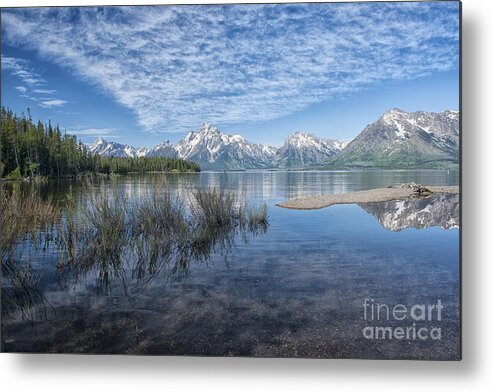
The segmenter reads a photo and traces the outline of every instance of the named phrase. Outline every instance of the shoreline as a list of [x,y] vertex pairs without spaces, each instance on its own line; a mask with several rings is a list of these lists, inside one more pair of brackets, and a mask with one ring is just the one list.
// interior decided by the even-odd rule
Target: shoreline
[[425,186],[412,184],[405,184],[384,188],[378,188],[348,193],[319,195],[315,196],[309,196],[292,199],[276,204],[276,206],[283,208],[301,210],[310,210],[326,208],[338,204],[353,204],[366,203],[383,202],[397,200],[428,197],[434,194],[459,194],[460,191],[459,186]]

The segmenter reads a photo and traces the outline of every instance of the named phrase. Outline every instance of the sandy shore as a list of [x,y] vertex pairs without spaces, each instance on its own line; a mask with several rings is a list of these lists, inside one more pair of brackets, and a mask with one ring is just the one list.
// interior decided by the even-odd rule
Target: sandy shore
[[413,188],[412,184],[402,184],[394,187],[379,188],[349,193],[335,194],[330,194],[315,196],[311,196],[293,199],[278,204],[276,205],[284,208],[305,210],[325,208],[335,204],[345,204],[362,203],[381,202],[411,198],[416,197],[426,197],[432,194],[459,194],[459,186],[426,186],[418,185],[422,188],[426,188],[430,192],[426,192],[421,195]]

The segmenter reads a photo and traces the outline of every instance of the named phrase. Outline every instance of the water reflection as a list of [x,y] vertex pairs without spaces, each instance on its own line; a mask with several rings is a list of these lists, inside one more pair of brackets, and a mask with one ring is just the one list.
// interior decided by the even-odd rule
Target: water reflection
[[[436,170],[383,171],[379,170],[367,171],[316,171],[288,172],[284,171],[212,172],[178,174],[167,174],[166,179],[170,187],[177,190],[186,189],[192,186],[223,187],[236,190],[242,194],[248,199],[269,200],[285,200],[305,196],[332,193],[342,193],[389,186],[406,182],[413,182],[429,185],[457,185],[459,180],[459,172],[455,170],[446,171]],[[131,175],[107,180],[108,183],[117,188],[129,198],[137,198],[144,194],[149,187],[163,184],[163,175],[150,175],[145,176]],[[70,187],[73,187],[74,197],[80,198],[80,180],[65,180],[61,181],[51,180],[46,183],[40,185],[40,193],[44,195],[53,195],[54,199],[63,201]],[[33,186],[28,183],[22,183],[21,186]]]
[[[117,259],[102,263],[98,254],[78,236],[76,260],[85,260],[78,270],[67,261],[60,269],[58,249],[31,253],[33,271],[43,271],[36,286],[48,305],[34,301],[27,306],[34,308],[47,307],[47,315],[38,313],[34,320],[24,320],[18,314],[2,320],[2,344],[7,351],[214,355],[276,356],[449,359],[459,351],[459,263],[458,230],[427,230],[431,226],[450,227],[458,226],[458,196],[451,196],[367,205],[342,205],[315,211],[296,211],[274,207],[275,203],[292,197],[333,192],[347,192],[412,181],[433,185],[457,185],[457,173],[440,171],[376,172],[277,172],[207,173],[167,176],[172,195],[179,195],[194,186],[223,187],[237,191],[254,207],[266,201],[269,208],[269,228],[243,226],[228,230],[197,228],[187,231],[186,240],[165,241],[160,226],[138,226],[152,235],[139,236],[123,247]],[[446,306],[443,328],[447,338],[438,343],[371,342],[360,337],[363,324],[361,309],[362,300],[370,295],[387,303],[431,303],[440,297]],[[157,176],[127,176],[93,186],[96,195],[105,187],[129,200],[129,206],[148,200],[149,189],[160,189],[163,180]],[[64,206],[72,193],[76,210],[88,200],[76,180],[47,183],[44,191]],[[138,234],[137,228],[125,223],[124,228]],[[401,230],[406,227],[419,227],[423,230]],[[87,233],[88,243],[94,239],[93,233]],[[126,208],[125,220],[133,214]]]
[[[234,192],[219,188],[170,188],[167,183],[151,183],[146,190],[142,189],[133,199],[129,199],[127,187],[120,188],[99,183],[96,188],[92,182],[82,192],[84,199],[77,209],[66,211],[65,217],[59,225],[57,241],[60,258],[57,264],[60,282],[66,286],[80,277],[95,277],[97,294],[110,292],[115,285],[121,287],[126,295],[128,285],[145,286],[161,274],[171,277],[177,275],[189,276],[193,263],[207,263],[214,254],[228,255],[238,238],[247,243],[249,236],[266,233],[268,225],[268,212],[265,203],[259,209],[248,205]],[[185,199],[177,196],[179,189],[188,195]]]
[[411,228],[422,229],[436,226],[445,229],[457,228],[460,224],[459,199],[459,195],[435,195],[431,197],[374,203],[363,203],[358,205],[375,217],[384,228],[393,231],[400,231],[404,229]]

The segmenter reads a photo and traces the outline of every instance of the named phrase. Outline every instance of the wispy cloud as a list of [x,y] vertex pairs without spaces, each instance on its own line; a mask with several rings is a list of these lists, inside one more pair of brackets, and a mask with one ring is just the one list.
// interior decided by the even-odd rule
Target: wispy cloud
[[68,102],[60,99],[50,99],[48,100],[44,100],[39,102],[39,106],[46,108],[49,108],[62,106],[66,104]]
[[[30,69],[28,61],[24,59],[15,58],[11,57],[2,57],[2,68],[9,71],[16,76],[22,81],[26,84],[32,87],[45,84],[46,82],[40,75],[34,72]],[[3,11],[2,14],[3,17]]]
[[412,2],[406,3],[315,4],[135,7],[18,9],[1,11],[4,39],[10,44],[37,50],[40,55],[68,69],[82,79],[102,89],[122,105],[134,111],[141,126],[148,131],[178,131],[206,120],[219,124],[272,119],[295,112],[315,103],[377,85],[388,80],[404,80],[417,78],[458,67],[458,2]]
[[2,67],[4,71],[8,71],[13,75],[17,77],[29,87],[23,86],[16,86],[15,89],[20,92],[20,96],[31,100],[37,102],[40,107],[47,108],[59,107],[65,105],[67,101],[53,97],[47,97],[57,92],[57,90],[52,89],[40,88],[37,86],[42,86],[47,84],[46,80],[33,70],[28,60],[11,57],[2,57]]
[[83,138],[90,137],[111,137],[112,139],[116,139],[120,137],[114,132],[118,132],[116,128],[96,128],[84,126],[76,126],[67,131],[69,133]]
[[87,128],[83,129],[76,129],[72,132],[79,135],[92,136],[102,136],[113,135],[113,134],[115,130],[114,128]]
[[22,94],[26,94],[28,90],[25,86],[17,86],[14,88]]
[[57,92],[57,90],[39,89],[35,89],[31,92],[38,94],[44,94],[49,95],[53,94]]

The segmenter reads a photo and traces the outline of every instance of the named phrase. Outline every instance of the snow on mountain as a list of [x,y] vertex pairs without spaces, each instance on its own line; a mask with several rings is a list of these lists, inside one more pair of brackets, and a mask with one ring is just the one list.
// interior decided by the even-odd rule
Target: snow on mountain
[[452,165],[458,163],[459,139],[459,113],[451,110],[437,113],[420,111],[414,112],[406,112],[399,109],[393,109],[386,112],[376,121],[365,128],[340,154],[329,160],[330,165],[341,166],[382,167],[432,167]]
[[248,142],[241,135],[228,135],[221,132],[210,124],[206,122],[196,131],[189,132],[175,147],[179,157],[199,163],[203,168],[232,169],[240,169],[261,168],[270,167],[275,153],[275,149],[271,147]]
[[318,166],[347,167],[446,167],[458,164],[459,136],[459,112],[449,110],[438,113],[420,111],[410,113],[395,108],[386,112],[376,121],[368,126],[350,143],[331,139],[324,139],[307,132],[296,132],[288,137],[281,148],[249,142],[239,135],[231,135],[223,133],[209,123],[205,123],[198,129],[189,133],[174,147],[168,140],[150,149],[144,148],[136,148],[98,138],[89,148],[91,152],[106,156],[132,157],[147,156],[157,157],[161,156],[186,159],[200,164],[202,168],[208,170],[270,168],[274,167],[287,168]]
[[138,156],[180,158],[190,160],[198,163],[205,169],[243,169],[271,167],[273,158],[278,150],[274,147],[249,142],[239,135],[230,135],[223,133],[209,123],[205,123],[196,131],[189,132],[175,147],[167,140],[150,149],[144,148],[136,148],[98,138],[89,148],[92,153],[104,156],[127,157],[140,157]]
[[273,162],[275,166],[284,168],[293,167],[313,166],[321,163],[339,152],[346,146],[346,142],[330,139],[322,139],[313,134],[305,132],[296,132],[288,137],[283,145],[277,152]]
[[89,146],[89,151],[94,154],[98,154],[102,156],[125,157],[131,157],[133,158],[147,155],[149,150],[145,148],[139,148],[137,149],[131,146],[109,141],[108,141],[100,137]]
[[177,152],[174,146],[168,141],[164,141],[159,144],[151,149],[147,151],[146,156],[153,157],[162,157],[177,158],[178,156]]
[[457,228],[460,226],[460,208],[458,195],[434,195],[432,197],[374,203],[363,203],[358,205],[372,215],[379,221],[382,226],[391,231],[398,231],[412,227],[417,229],[421,229],[436,226],[446,229]]

